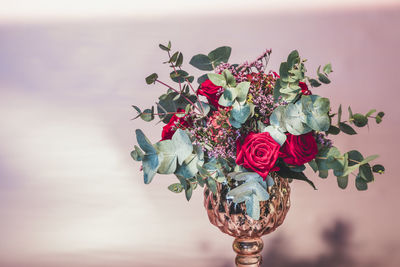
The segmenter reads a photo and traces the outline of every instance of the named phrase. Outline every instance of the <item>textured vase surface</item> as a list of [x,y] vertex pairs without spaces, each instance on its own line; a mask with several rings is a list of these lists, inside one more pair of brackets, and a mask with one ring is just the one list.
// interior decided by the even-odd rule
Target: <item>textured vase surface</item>
[[260,220],[255,220],[246,214],[246,207],[245,203],[236,204],[231,200],[227,200],[228,186],[221,184],[217,185],[217,193],[215,196],[206,186],[204,192],[204,203],[210,222],[217,227],[223,232],[235,238],[233,245],[233,249],[237,253],[236,262],[236,266],[259,266],[261,259],[260,253],[263,247],[263,243],[260,237],[272,232],[282,224],[290,207],[290,188],[288,179],[282,178],[274,173],[270,173],[274,180],[274,185],[268,188],[268,192],[270,196],[269,200],[260,202]]

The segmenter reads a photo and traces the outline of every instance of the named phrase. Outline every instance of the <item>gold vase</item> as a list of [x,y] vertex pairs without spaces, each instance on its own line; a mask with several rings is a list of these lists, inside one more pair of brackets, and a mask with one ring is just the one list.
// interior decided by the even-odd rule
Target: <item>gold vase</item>
[[233,249],[237,254],[235,262],[238,267],[253,267],[260,266],[261,262],[261,252],[263,248],[263,242],[260,237],[272,232],[283,223],[290,206],[290,188],[288,179],[280,177],[274,173],[270,173],[274,181],[274,185],[268,188],[268,192],[270,196],[269,200],[260,202],[260,220],[255,220],[246,214],[246,207],[244,203],[236,204],[225,198],[228,191],[227,185],[217,184],[217,193],[215,196],[206,186],[204,192],[204,203],[210,222],[217,227],[223,232],[235,238],[233,245]]

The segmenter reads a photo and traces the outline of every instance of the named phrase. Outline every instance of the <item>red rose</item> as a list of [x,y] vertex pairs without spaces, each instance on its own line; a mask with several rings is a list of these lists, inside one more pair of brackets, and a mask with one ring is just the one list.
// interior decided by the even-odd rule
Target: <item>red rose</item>
[[197,90],[197,94],[205,96],[208,100],[208,102],[218,109],[221,106],[218,104],[219,98],[221,94],[220,89],[223,88],[219,86],[215,86],[210,80],[206,80],[201,84],[199,89]]
[[[187,120],[186,116],[182,117],[178,117],[175,113],[171,118],[169,122],[163,128],[162,134],[162,138],[161,140],[171,139],[177,128],[180,128],[185,127],[183,128],[189,127],[189,124]],[[178,108],[177,113],[183,113],[186,111],[183,109]]]
[[281,156],[286,164],[293,165],[302,165],[314,159],[318,151],[317,144],[313,132],[310,132],[305,134],[299,135],[293,135],[289,133],[286,133],[287,139],[285,143],[282,147],[280,151],[280,158]]
[[310,90],[308,88],[307,84],[303,82],[299,82],[299,86],[301,87],[301,91],[303,95],[310,95],[312,94]]
[[246,137],[242,145],[238,141],[237,148],[237,155],[236,164],[241,165],[246,168],[254,171],[260,175],[265,180],[269,172],[272,171],[278,170],[276,167],[274,168],[277,159],[280,146],[270,135],[268,132],[259,133],[255,133],[251,132]]

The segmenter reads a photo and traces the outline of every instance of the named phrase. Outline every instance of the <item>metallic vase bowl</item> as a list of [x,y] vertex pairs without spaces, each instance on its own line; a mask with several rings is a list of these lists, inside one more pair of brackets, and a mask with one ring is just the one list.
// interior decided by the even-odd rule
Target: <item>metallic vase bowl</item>
[[216,226],[223,232],[235,238],[233,245],[233,249],[237,253],[236,262],[237,266],[259,266],[261,262],[261,258],[260,253],[263,247],[263,242],[260,237],[269,233],[273,232],[276,228],[282,224],[290,207],[290,188],[288,179],[280,177],[274,173],[270,173],[276,183],[267,189],[270,196],[269,200],[260,202],[260,220],[255,220],[246,214],[246,207],[244,203],[236,204],[231,200],[225,199],[228,192],[228,185],[217,184],[217,194],[214,196],[212,192],[206,186],[204,192],[204,205],[207,211],[208,216],[211,223]]

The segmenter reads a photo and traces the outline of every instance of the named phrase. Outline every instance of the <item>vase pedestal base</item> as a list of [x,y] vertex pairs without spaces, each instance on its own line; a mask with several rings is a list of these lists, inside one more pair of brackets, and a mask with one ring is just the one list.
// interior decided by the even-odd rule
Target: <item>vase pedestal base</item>
[[261,238],[236,238],[233,244],[233,249],[237,254],[235,261],[237,267],[259,267],[261,263],[262,258],[260,253],[263,248],[263,242]]

